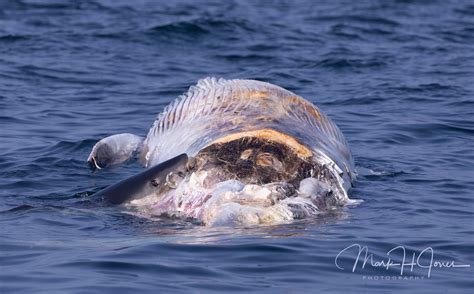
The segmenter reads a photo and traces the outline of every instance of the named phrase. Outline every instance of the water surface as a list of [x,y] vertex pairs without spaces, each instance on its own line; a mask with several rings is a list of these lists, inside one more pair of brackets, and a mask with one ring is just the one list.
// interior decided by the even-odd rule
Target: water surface
[[[419,267],[400,275],[399,268],[368,267],[351,272],[351,253],[341,257],[342,270],[335,265],[336,254],[354,242],[368,247],[376,260],[387,258],[386,251],[404,244],[408,258],[431,246],[435,253],[435,259],[473,265],[474,113],[474,4],[470,1],[266,1],[256,5],[253,1],[130,1],[96,0],[67,1],[51,0],[2,0],[0,6],[0,292],[113,292],[130,290],[153,291],[232,291],[297,292],[315,290],[330,292],[434,292],[467,293],[474,288],[472,268],[435,268],[428,279],[427,270]],[[207,76],[258,79],[280,85],[314,102],[339,125],[351,147],[360,176],[351,198],[364,200],[361,205],[320,217],[278,226],[223,228],[207,228],[192,222],[176,219],[146,220],[129,215],[121,207],[112,207],[91,199],[90,194],[143,169],[135,162],[93,174],[84,163],[91,148],[99,138],[123,131],[145,136],[158,111],[198,80]]]

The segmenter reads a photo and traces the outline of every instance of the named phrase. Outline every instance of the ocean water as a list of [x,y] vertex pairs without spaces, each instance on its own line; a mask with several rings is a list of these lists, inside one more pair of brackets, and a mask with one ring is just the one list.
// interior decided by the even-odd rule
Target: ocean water
[[[474,3],[470,1],[259,1],[222,1],[12,0],[0,0],[0,293],[98,293],[135,291],[150,292],[207,292],[240,291],[273,293],[328,292],[351,292],[470,293],[473,288],[474,240]],[[207,76],[257,79],[280,85],[314,102],[339,125],[351,147],[360,176],[350,196],[364,203],[327,215],[276,226],[207,228],[193,222],[177,219],[148,220],[128,214],[123,208],[110,206],[90,197],[93,193],[143,169],[135,162],[93,173],[85,162],[93,143],[105,136],[122,132],[145,135],[158,112],[196,81]],[[358,260],[354,243],[368,249],[368,261],[363,267],[364,251]],[[395,265],[403,261],[403,248],[406,255],[405,266]]]

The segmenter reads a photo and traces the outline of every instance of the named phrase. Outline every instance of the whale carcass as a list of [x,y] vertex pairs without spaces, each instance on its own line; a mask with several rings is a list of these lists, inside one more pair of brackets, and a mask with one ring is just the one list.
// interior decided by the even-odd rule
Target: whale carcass
[[195,219],[207,225],[280,223],[311,216],[343,206],[349,202],[348,194],[356,176],[352,156],[345,138],[335,123],[310,102],[291,92],[273,84],[252,80],[206,78],[201,80],[164,109],[157,117],[145,138],[131,134],[118,134],[100,140],[93,148],[88,160],[92,167],[101,169],[136,157],[147,169],[143,172],[96,193],[113,203],[133,206],[146,215],[172,215]]

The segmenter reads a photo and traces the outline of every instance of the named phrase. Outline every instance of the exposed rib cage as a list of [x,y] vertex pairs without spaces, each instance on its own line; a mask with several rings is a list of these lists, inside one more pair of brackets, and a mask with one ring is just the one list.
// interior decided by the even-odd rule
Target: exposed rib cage
[[[230,80],[211,78],[207,78],[198,81],[197,85],[191,86],[187,92],[181,95],[165,108],[158,116],[152,128],[154,135],[158,135],[167,131],[171,128],[177,127],[185,122],[191,122],[199,118],[209,117],[215,114],[233,112],[239,112],[246,109],[249,105],[251,101],[245,93],[253,93],[270,92],[270,96],[281,97],[283,104],[289,116],[295,119],[308,124],[331,137],[342,142],[346,141],[337,126],[313,105],[302,98],[280,87],[268,83],[251,80]],[[317,121],[310,113],[317,113],[321,118],[321,122]],[[300,106],[295,109],[293,104],[295,99],[299,99]],[[290,101],[284,101],[284,99],[288,100],[288,97],[294,98]],[[243,95],[231,95],[237,92]]]

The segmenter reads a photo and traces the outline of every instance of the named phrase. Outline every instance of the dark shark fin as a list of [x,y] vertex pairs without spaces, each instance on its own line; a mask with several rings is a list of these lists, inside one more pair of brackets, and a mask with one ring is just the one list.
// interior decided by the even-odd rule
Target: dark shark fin
[[188,163],[188,157],[186,154],[182,154],[171,159],[149,168],[142,172],[110,186],[94,194],[95,197],[100,197],[108,201],[113,204],[121,204],[150,195],[154,193],[158,193],[167,189],[172,189],[180,178],[184,178],[187,171]]

